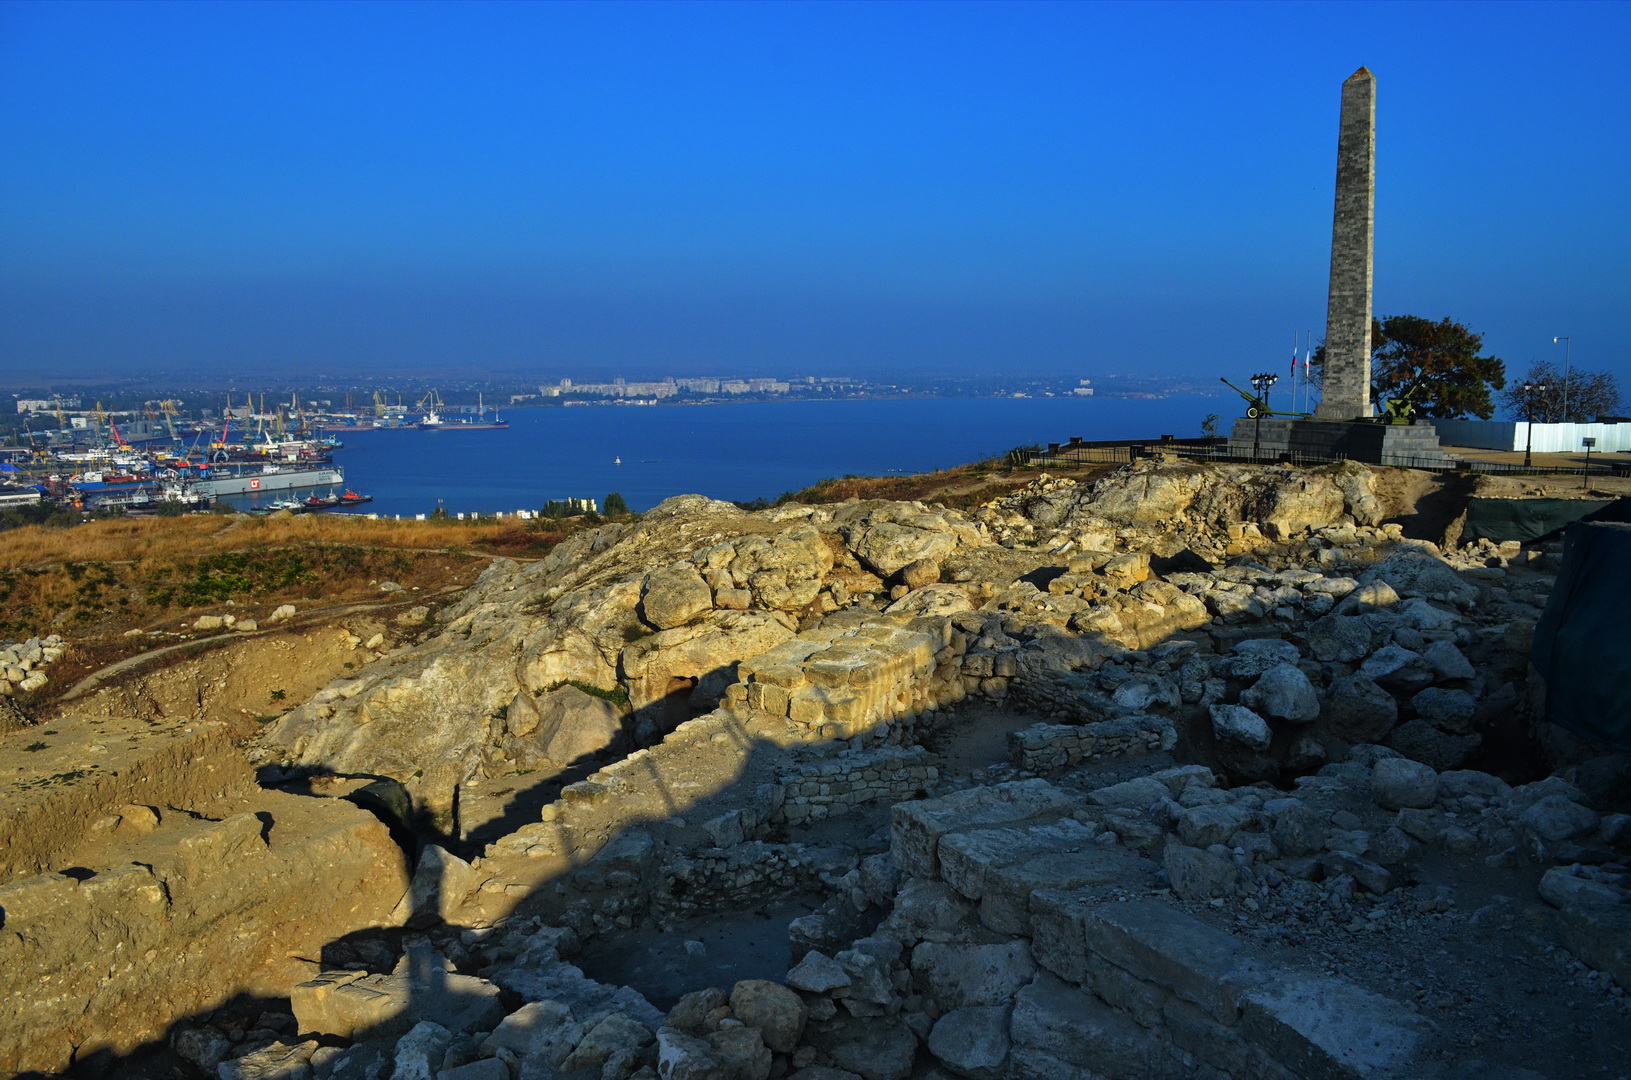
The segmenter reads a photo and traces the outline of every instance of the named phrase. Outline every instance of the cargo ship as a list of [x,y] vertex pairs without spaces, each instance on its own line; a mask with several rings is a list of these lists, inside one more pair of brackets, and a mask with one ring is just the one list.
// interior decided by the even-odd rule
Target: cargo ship
[[416,426],[422,430],[448,431],[453,430],[496,430],[509,428],[508,422],[501,420],[495,408],[491,422],[486,419],[486,411],[480,394],[478,394],[478,411],[470,416],[443,417],[436,409],[443,404],[433,392],[425,398],[430,403],[425,414]]
[[210,468],[207,474],[193,479],[190,484],[195,492],[212,497],[259,494],[265,492],[291,490],[298,488],[324,488],[344,485],[343,469],[338,466],[312,467],[288,467],[268,466],[257,470],[231,471]]

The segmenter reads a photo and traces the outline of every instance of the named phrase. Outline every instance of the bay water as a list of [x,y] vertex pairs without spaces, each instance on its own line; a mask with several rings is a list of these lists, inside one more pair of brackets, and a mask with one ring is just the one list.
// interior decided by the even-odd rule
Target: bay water
[[1233,405],[1219,397],[1194,395],[1159,398],[925,398],[829,401],[748,402],[698,406],[598,406],[504,409],[508,429],[423,431],[415,429],[341,433],[345,446],[334,454],[350,488],[375,498],[357,510],[405,518],[441,507],[454,514],[536,509],[550,499],[593,498],[603,506],[607,493],[618,492],[636,512],[682,492],[743,501],[799,490],[825,477],[925,472],[1003,454],[1017,445],[1065,441],[1073,435],[1092,440],[1198,436],[1207,413],[1227,414]]

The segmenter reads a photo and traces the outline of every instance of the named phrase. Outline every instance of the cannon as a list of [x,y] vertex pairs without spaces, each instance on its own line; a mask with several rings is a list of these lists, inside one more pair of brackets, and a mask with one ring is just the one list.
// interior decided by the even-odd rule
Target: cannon
[[1307,419],[1313,416],[1309,413],[1273,410],[1267,403],[1266,396],[1260,397],[1243,390],[1226,379],[1220,377],[1220,381],[1234,390],[1249,403],[1245,414],[1247,418],[1272,417],[1277,416]]

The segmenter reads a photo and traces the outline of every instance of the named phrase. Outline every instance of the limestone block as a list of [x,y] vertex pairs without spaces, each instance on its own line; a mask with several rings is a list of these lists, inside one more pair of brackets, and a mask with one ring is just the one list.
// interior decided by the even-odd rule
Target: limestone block
[[1236,831],[1246,825],[1252,816],[1251,811],[1237,804],[1227,803],[1212,803],[1186,809],[1178,820],[1176,828],[1177,835],[1184,843],[1194,847],[1206,848],[1216,844],[1226,844]]
[[938,1019],[929,1035],[928,1046],[930,1052],[957,1075],[973,1080],[996,1080],[1003,1075],[1003,1066],[1009,1056],[1008,1007],[983,1006],[954,1009]]
[[1443,730],[1455,732],[1467,731],[1477,709],[1477,700],[1465,690],[1437,687],[1428,687],[1415,694],[1411,699],[1411,704],[1420,718],[1431,722]]
[[938,844],[945,833],[1022,821],[1043,814],[1064,815],[1076,806],[1071,794],[1037,778],[966,790],[932,799],[896,804],[891,810],[891,853],[896,865],[906,874],[935,877],[939,871]]
[[1373,632],[1360,616],[1332,615],[1316,620],[1307,627],[1306,638],[1310,651],[1316,659],[1324,661],[1355,662],[1369,654]]
[[918,560],[904,566],[899,572],[901,581],[910,589],[917,590],[937,583],[941,580],[942,569],[940,563],[934,560]]
[[1082,985],[1114,1007],[1128,1014],[1145,1028],[1159,1025],[1163,1003],[1171,997],[1165,989],[1141,979],[1107,960],[1099,954],[1089,954],[1087,964],[1089,977]]
[[1123,808],[1143,811],[1173,794],[1164,784],[1150,775],[1096,789],[1088,794],[1088,800],[1098,806],[1108,808]]
[[408,894],[404,898],[400,913],[403,923],[415,926],[425,926],[454,921],[467,896],[479,885],[478,874],[471,865],[437,845],[426,845],[421,853]]
[[752,607],[752,594],[749,590],[730,587],[724,587],[716,590],[714,597],[714,605],[722,609],[746,611]]
[[744,980],[737,983],[731,993],[730,1004],[735,1017],[750,1027],[759,1029],[765,1044],[774,1052],[790,1053],[797,1047],[808,1017],[808,1009],[796,993],[778,984],[763,980]]
[[1225,933],[1213,929],[1170,906],[1155,900],[1097,905],[1088,916],[1084,928],[1088,947],[1140,978],[1164,987],[1227,1025],[1238,1021],[1243,994],[1260,983],[1264,976],[1243,945]]
[[715,1075],[721,1080],[769,1080],[774,1055],[765,1045],[759,1031],[752,1027],[734,1026],[720,1028],[707,1034],[705,1039],[719,1062],[719,1072]]
[[1391,644],[1379,649],[1364,661],[1359,671],[1386,689],[1398,693],[1413,693],[1429,685],[1434,676],[1418,653],[1395,644]]
[[1373,767],[1371,777],[1371,792],[1377,804],[1385,809],[1422,808],[1432,805],[1437,795],[1438,780],[1436,772],[1429,766],[1401,757],[1386,757],[1377,761]]
[[1422,763],[1436,769],[1454,769],[1465,763],[1482,746],[1482,736],[1475,734],[1457,735],[1447,733],[1425,718],[1404,722],[1386,735],[1385,744],[1405,757]]
[[503,988],[533,1002],[556,1002],[569,1008],[576,1019],[586,1025],[593,1025],[609,1013],[623,1013],[655,1029],[662,1023],[663,1014],[652,1006],[639,992],[629,987],[612,987],[587,978],[579,967],[565,962],[544,963],[523,953],[513,962],[499,966],[490,972],[491,980]]
[[319,1044],[315,1040],[296,1043],[287,1043],[280,1040],[242,1057],[221,1062],[214,1073],[221,1080],[308,1080],[312,1076],[309,1062]]
[[452,1032],[440,1025],[427,1020],[417,1024],[398,1041],[394,1057],[395,1065],[391,1080],[433,1080],[452,1041]]
[[519,1057],[542,1057],[558,1068],[571,1054],[586,1033],[586,1026],[574,1020],[572,1010],[558,1001],[532,1001],[503,1019],[481,1045],[482,1052],[492,1056],[505,1049]]
[[1338,979],[1280,972],[1272,982],[1252,988],[1242,999],[1241,1034],[1266,1049],[1273,1058],[1298,1076],[1316,1080],[1349,1080],[1356,1077],[1406,1077],[1419,1075],[1427,1065],[1416,1057],[1426,1033],[1425,1021],[1398,1004]]
[[999,933],[1022,934],[1031,932],[1030,897],[1037,889],[1075,888],[1134,879],[1153,871],[1153,865],[1124,849],[1096,843],[1096,831],[1070,818],[1027,828],[980,830],[943,836],[939,849],[944,878],[964,895],[978,900],[980,923]]
[[1080,985],[1090,982],[1086,928],[1088,920],[1100,902],[1087,890],[1071,889],[1041,889],[1031,896],[1032,954],[1038,964],[1067,982]]
[[207,1075],[214,1075],[217,1066],[229,1057],[231,1050],[231,1043],[225,1036],[211,1027],[184,1027],[175,1029],[170,1036],[170,1044],[177,1054],[195,1066]]
[[1218,666],[1219,673],[1226,677],[1245,680],[1255,679],[1271,668],[1282,663],[1295,664],[1300,657],[1295,644],[1280,638],[1259,638],[1246,639],[1236,642],[1230,651],[1230,655],[1221,661]]
[[899,1016],[868,1018],[846,1017],[841,1016],[827,1030],[811,1032],[806,1041],[828,1055],[836,1066],[859,1075],[865,1080],[907,1080],[910,1075],[919,1040]]
[[1359,586],[1350,592],[1335,608],[1336,615],[1364,614],[1368,612],[1387,609],[1400,602],[1400,597],[1390,584],[1382,580],[1375,580]]
[[1312,722],[1320,716],[1320,700],[1317,692],[1305,673],[1293,664],[1281,663],[1265,671],[1251,688],[1241,695],[1241,704],[1268,718],[1299,724]]
[[880,927],[880,932],[886,932],[903,941],[912,942],[927,940],[947,941],[977,929],[975,906],[941,881],[907,877],[896,895],[893,908]]
[[866,568],[884,577],[892,576],[909,564],[922,561],[940,562],[956,548],[956,537],[949,531],[933,531],[883,521],[846,530],[850,548]]
[[1149,553],[1131,553],[1112,556],[1099,568],[1099,572],[1111,587],[1119,589],[1127,589],[1146,580],[1149,576],[1150,557]]
[[427,950],[411,950],[389,975],[346,971],[327,971],[292,988],[291,1007],[301,1031],[350,1038],[360,1032],[382,1035],[400,1034],[422,1021],[431,1021],[451,1031],[486,1031],[503,1017],[499,987],[485,980],[446,970],[446,962]]
[[451,1068],[445,1068],[436,1074],[436,1080],[510,1080],[510,1071],[508,1066],[502,1059],[494,1057],[481,1059]]
[[1631,906],[1623,902],[1616,904],[1581,903],[1582,896],[1575,892],[1574,901],[1561,909],[1560,916],[1564,941],[1570,951],[1588,965],[1611,976],[1622,986],[1631,985]]
[[1596,812],[1562,795],[1551,795],[1537,801],[1521,813],[1518,820],[1524,828],[1546,841],[1559,841],[1596,830],[1601,819]]
[[1251,1049],[1239,1033],[1238,1028],[1223,1024],[1192,1004],[1177,997],[1168,997],[1161,1006],[1161,1019],[1164,1032],[1174,1046],[1212,1067],[1236,1076],[1253,1076]]
[[1397,701],[1366,675],[1356,673],[1336,679],[1331,686],[1325,708],[1323,727],[1337,737],[1352,744],[1377,743],[1398,724],[1399,713]]
[[1268,725],[1260,715],[1243,705],[1222,704],[1209,706],[1214,735],[1219,741],[1234,743],[1253,749],[1264,749],[1270,745],[1272,733]]
[[838,963],[820,951],[811,949],[787,974],[787,984],[807,992],[824,994],[848,986],[851,978]]
[[724,1064],[716,1055],[712,1046],[701,1038],[666,1027],[657,1032],[658,1071],[663,1080],[716,1080],[724,1075]]
[[915,984],[921,992],[933,998],[940,1009],[946,1010],[968,1006],[1005,1005],[1013,1000],[1020,988],[1030,983],[1036,972],[1029,946],[1023,939],[1004,943],[959,945],[922,942],[913,950],[911,964]]
[[1185,900],[1200,901],[1233,895],[1240,877],[1238,868],[1229,860],[1207,850],[1186,845],[1175,839],[1168,839],[1163,854],[1163,864],[1175,892]]
[[713,592],[694,567],[683,565],[648,574],[642,585],[640,604],[641,613],[646,622],[660,629],[668,629],[686,624],[713,606]]
[[1011,1034],[1015,1045],[1041,1051],[1051,1056],[1107,1076],[1140,1076],[1150,1074],[1159,1049],[1154,1037],[1092,995],[1074,988],[1045,972],[1016,994],[1011,1023]]

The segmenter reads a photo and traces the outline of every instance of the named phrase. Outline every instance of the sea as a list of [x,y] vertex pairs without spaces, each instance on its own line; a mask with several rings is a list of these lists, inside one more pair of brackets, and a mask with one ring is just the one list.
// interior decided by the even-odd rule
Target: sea
[[1202,420],[1211,412],[1231,417],[1239,401],[1218,396],[1186,395],[1157,398],[924,398],[726,403],[711,405],[538,407],[503,410],[507,430],[381,430],[341,434],[345,445],[333,455],[351,489],[374,498],[355,511],[407,518],[437,510],[481,516],[539,508],[546,500],[593,499],[601,506],[613,491],[639,512],[677,494],[694,493],[736,502],[769,499],[831,477],[920,473],[1002,455],[1015,446],[1068,441],[1200,436]]

